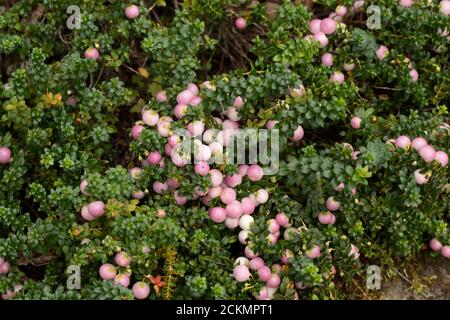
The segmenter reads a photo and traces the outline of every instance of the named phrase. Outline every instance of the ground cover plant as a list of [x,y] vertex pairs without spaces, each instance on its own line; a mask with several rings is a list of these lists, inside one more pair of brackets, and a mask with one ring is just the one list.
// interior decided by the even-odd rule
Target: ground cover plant
[[[448,263],[450,257],[448,156],[450,141],[448,118],[450,1],[394,0],[365,1],[337,0],[297,1],[167,0],[92,1],[70,0],[4,0],[0,12],[0,299],[349,299],[356,280],[365,285],[367,267],[375,265],[385,270],[405,262],[413,263],[418,254],[426,254]],[[250,140],[265,133],[271,164],[261,159],[238,161],[238,156],[250,152],[251,144],[233,144],[239,138]]]

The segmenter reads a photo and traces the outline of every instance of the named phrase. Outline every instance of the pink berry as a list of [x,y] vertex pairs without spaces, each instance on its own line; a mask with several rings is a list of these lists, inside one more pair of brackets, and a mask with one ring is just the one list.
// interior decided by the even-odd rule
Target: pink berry
[[180,196],[178,192],[179,191],[175,191],[173,192],[175,200],[175,201],[177,205],[181,206],[187,203],[188,200],[187,197]]
[[293,141],[298,142],[302,140],[304,136],[304,130],[300,124],[295,131],[293,137],[292,136]]
[[168,99],[165,91],[159,91],[156,95],[156,100],[159,102],[167,102]]
[[278,288],[281,282],[281,279],[279,275],[277,274],[272,274],[268,281],[267,282],[267,286],[273,288]]
[[339,71],[337,71],[333,73],[330,78],[331,81],[338,84],[342,84],[345,80],[345,77],[343,73]]
[[187,89],[188,90],[195,96],[197,96],[199,93],[199,89],[197,85],[193,83],[189,83]]
[[10,264],[7,262],[2,262],[4,263],[0,265],[0,274],[8,274],[6,273],[10,272],[11,268]]
[[421,137],[417,137],[413,139],[411,143],[412,148],[415,148],[413,149],[418,150],[424,146],[427,145],[427,141],[423,138]]
[[289,225],[289,220],[286,214],[282,212],[276,215],[276,221],[280,226],[284,227],[288,227]]
[[351,249],[349,253],[349,257],[353,257],[354,259],[358,259],[359,257],[359,249],[353,244],[351,244]]
[[362,122],[361,118],[354,116],[356,117],[352,117],[351,122],[351,124],[352,128],[357,129],[359,129],[361,126],[361,120]]
[[161,194],[169,189],[166,183],[158,182],[160,181],[155,181],[152,186],[154,192],[160,194]]
[[136,282],[133,286],[132,288],[132,292],[135,298],[140,300],[144,299],[148,297],[150,293],[150,287],[144,282]]
[[315,32],[313,39],[318,42],[319,42],[321,47],[323,47],[327,46],[329,41],[326,35],[321,31],[316,33]]
[[235,200],[228,204],[227,203],[225,210],[227,217],[235,219],[240,217],[243,213],[242,210],[242,206],[240,202],[236,200]]
[[217,223],[221,223],[224,222],[227,216],[225,209],[224,209],[220,207],[214,207],[216,208],[211,208],[209,211],[209,216],[213,222]]
[[87,180],[82,180],[79,187],[80,187],[80,190],[83,195],[90,196],[90,192],[89,194],[86,190],[86,186],[87,188],[88,184]]
[[441,250],[441,255],[446,258],[449,259],[450,259],[450,246],[446,245],[447,246],[443,246]]
[[198,106],[203,100],[202,98],[198,96],[194,96],[191,100],[189,104],[194,107]]
[[235,98],[233,104],[234,107],[239,108],[243,106],[244,105],[244,101],[242,97],[240,96],[239,96]]
[[326,225],[331,224],[332,219],[333,215],[328,211],[329,212],[320,212],[318,218],[319,222]]
[[142,113],[142,119],[146,125],[153,126],[154,126],[158,123],[159,119],[159,116],[155,111],[151,110],[144,110]]
[[268,231],[273,234],[277,233],[280,229],[280,226],[275,219],[271,219],[267,221],[268,225]]
[[102,265],[101,264],[99,271],[100,277],[104,280],[110,280],[114,279],[117,274],[116,268],[111,264],[107,263]]
[[249,268],[252,270],[256,271],[263,267],[264,265],[264,260],[260,257],[256,257],[252,259],[251,259],[249,263]]
[[139,16],[140,12],[139,7],[135,5],[131,5],[125,9],[125,14],[128,19],[133,19]]
[[441,250],[443,246],[441,242],[435,238],[433,238],[432,240],[431,238],[429,245],[432,250],[436,252],[437,252]]
[[310,32],[313,34],[315,34],[321,31],[320,29],[321,21],[320,19],[314,19],[310,21]]
[[242,30],[246,28],[247,24],[244,18],[240,17],[235,20],[235,25],[237,29]]
[[165,210],[161,209],[157,209],[156,216],[159,218],[163,218],[167,215],[166,214]]
[[242,176],[239,174],[234,174],[230,176],[228,176],[225,178],[225,182],[229,187],[233,188],[241,184],[242,182]]
[[136,191],[132,193],[133,200],[134,199],[139,199],[139,200],[144,198],[145,196],[145,192],[143,191]]
[[446,16],[450,14],[450,1],[446,0],[444,0],[440,2],[440,10],[442,14],[446,15]]
[[225,221],[225,226],[229,229],[231,230],[236,228],[239,224],[239,218],[233,218],[227,217]]
[[176,100],[178,104],[187,105],[188,105],[194,96],[195,96],[191,91],[187,90],[183,90],[177,95]]
[[223,203],[228,205],[229,204],[236,200],[236,191],[233,189],[228,187],[223,189],[220,195],[220,199]]
[[337,187],[336,185],[335,191],[340,191],[344,189],[345,188],[345,184],[342,182],[341,181]]
[[90,214],[87,206],[83,206],[81,210],[81,214],[82,218],[86,220],[87,221],[92,221],[96,218]]
[[408,7],[412,6],[413,2],[413,0],[400,0],[399,3],[402,7]]
[[263,266],[259,268],[257,272],[258,272],[258,276],[261,281],[268,281],[271,277],[272,273],[271,269],[267,266]]
[[88,210],[90,215],[96,218],[97,218],[103,215],[104,214],[105,204],[101,201],[95,201],[88,204]]
[[160,153],[161,152],[155,151],[148,154],[147,161],[149,164],[156,165],[161,161],[162,157]]
[[84,57],[87,59],[97,60],[99,57],[99,51],[95,48],[88,48],[84,53]]
[[415,180],[418,185],[426,184],[428,182],[429,178],[427,176],[420,173],[420,169],[418,169],[414,171],[414,176]]
[[254,211],[258,203],[255,200],[248,197],[244,197],[241,201],[242,210],[244,214],[252,214]]
[[280,122],[276,120],[268,120],[266,124],[266,128],[269,130],[272,130],[276,125],[277,124]]
[[136,124],[138,125],[134,125],[131,131],[131,136],[132,136],[134,140],[138,140],[142,131],[144,130],[144,127],[142,125]]
[[234,278],[239,282],[243,282],[247,281],[250,277],[250,272],[247,266],[243,265],[239,265],[234,267],[233,274]]
[[244,164],[241,165],[240,164],[238,170],[240,175],[243,177],[247,175],[248,170],[249,166]]
[[207,162],[203,161],[199,162],[200,163],[195,164],[194,169],[195,173],[201,176],[205,176],[209,173],[210,169],[209,165]]
[[115,260],[116,264],[122,267],[128,267],[131,263],[131,258],[126,252],[122,251],[118,253],[117,253],[115,257]]
[[395,140],[395,144],[398,148],[402,148],[404,149],[408,148],[411,144],[409,137],[405,136],[400,136]]
[[120,285],[126,287],[128,287],[130,283],[130,278],[128,274],[118,274],[114,279],[114,284],[116,285]]
[[201,121],[198,120],[190,123],[189,122],[187,129],[191,137],[196,137],[203,134],[205,128],[205,124]]
[[9,148],[5,147],[1,147],[0,150],[0,164],[6,164],[10,162],[11,160],[11,150]]
[[419,77],[418,71],[416,69],[412,69],[411,71],[410,69],[410,75],[413,81],[416,82],[418,81]]
[[442,151],[437,151],[435,154],[435,160],[440,163],[443,167],[446,167],[448,164],[448,157],[447,153],[446,153]]
[[324,53],[326,54],[322,55],[321,60],[322,64],[327,67],[331,67],[333,64],[333,55],[330,53]]
[[338,5],[335,9],[335,12],[341,17],[345,16],[347,13],[347,9],[346,7],[342,5]]
[[353,63],[347,63],[343,65],[343,69],[346,71],[350,71],[354,70],[355,66],[355,64]]
[[212,186],[220,186],[223,180],[223,176],[221,172],[220,171],[216,169],[211,169],[209,173],[211,177]]
[[431,146],[430,145],[426,145],[421,148],[420,148],[418,152],[419,154],[425,162],[430,163],[435,159],[436,153],[435,149]]
[[253,181],[258,181],[262,179],[264,174],[263,169],[258,165],[251,165],[248,169],[247,171],[247,175],[250,180]]
[[380,47],[375,51],[376,55],[379,60],[383,60],[388,54],[389,50],[386,46],[382,45],[380,45]]
[[320,256],[320,247],[318,246],[314,246],[313,248],[305,252],[306,256],[311,259],[314,259]]
[[259,294],[254,298],[257,300],[267,300],[269,296],[267,287],[263,287],[259,292]]
[[336,28],[336,23],[333,19],[329,18],[326,18],[322,20],[320,24],[320,31],[327,35],[332,34],[335,32]]
[[339,209],[340,207],[340,203],[341,202],[335,201],[333,197],[329,197],[326,201],[326,205],[327,209],[331,211],[335,211]]
[[256,257],[257,256],[259,256],[248,246],[246,246],[244,250],[245,256],[250,259],[252,259]]

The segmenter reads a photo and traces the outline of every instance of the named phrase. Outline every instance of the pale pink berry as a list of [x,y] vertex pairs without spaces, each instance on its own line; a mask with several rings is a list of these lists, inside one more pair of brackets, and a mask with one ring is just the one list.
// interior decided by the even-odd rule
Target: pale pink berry
[[178,104],[187,105],[188,105],[194,96],[195,96],[191,91],[187,90],[183,90],[177,95],[176,100]]
[[160,181],[155,181],[152,186],[153,191],[156,193],[161,194],[169,189],[166,183],[158,182]]
[[410,141],[409,137],[402,135],[403,136],[399,136],[395,141],[395,143],[396,147],[405,149],[409,147],[411,145],[411,141]]
[[127,267],[129,266],[131,262],[131,258],[130,255],[123,251],[120,252],[115,255],[115,260],[116,264],[122,267]]
[[248,231],[250,230],[253,223],[254,223],[254,219],[251,215],[245,214],[246,215],[242,215],[239,219],[239,226],[242,230],[246,230]]
[[272,274],[268,281],[267,282],[267,286],[271,288],[278,288],[281,282],[281,279],[279,275],[277,274]]
[[237,121],[238,121],[242,118],[239,116],[239,112],[236,107],[231,107],[227,109],[226,112],[227,117],[232,121],[236,122],[236,124],[234,128],[236,128],[236,125],[238,125]]
[[89,210],[87,206],[83,206],[81,210],[81,214],[82,218],[86,220],[87,221],[92,221],[96,218],[90,214],[89,211]]
[[200,163],[195,164],[194,169],[195,173],[201,176],[205,176],[209,173],[210,169],[209,165],[207,162],[203,161],[199,162]]
[[329,197],[326,201],[326,205],[327,209],[331,211],[335,211],[339,209],[340,207],[340,203],[341,202],[335,201],[333,197]]
[[212,186],[220,186],[223,181],[223,177],[222,173],[218,170],[216,169],[211,169],[209,173],[211,177],[211,180]]
[[148,297],[150,293],[150,289],[149,285],[144,282],[137,282],[133,285],[132,290],[132,292],[135,298],[140,300],[144,299]]
[[305,91],[305,87],[303,85],[299,85],[299,86],[292,89],[289,88],[290,93],[293,98],[294,96],[294,98],[303,96],[303,95]]
[[412,148],[415,148],[413,149],[418,150],[424,146],[427,145],[427,141],[423,138],[421,137],[417,137],[413,139],[411,143]]
[[306,256],[311,259],[314,259],[320,256],[320,247],[318,246],[314,246],[313,248],[305,252]]
[[278,224],[283,227],[288,227],[289,225],[289,219],[285,213],[283,212],[281,212],[277,214],[275,219]]
[[0,164],[8,164],[11,160],[11,150],[9,148],[5,147],[1,147],[0,150]]
[[435,149],[431,146],[430,145],[426,145],[421,148],[420,148],[418,152],[419,154],[425,162],[430,163],[435,159],[436,153]]
[[248,170],[249,166],[244,164],[241,165],[240,164],[238,170],[240,175],[243,177],[247,175]]
[[0,274],[6,274],[10,272],[11,268],[10,264],[7,262],[3,262],[3,264],[0,264]]
[[252,259],[256,257],[257,256],[259,256],[248,246],[246,246],[244,250],[245,256],[250,259]]
[[271,219],[267,221],[268,225],[268,230],[269,232],[274,234],[278,232],[280,230],[280,226],[275,219]]
[[293,137],[292,136],[293,141],[298,142],[302,140],[304,136],[304,130],[300,124],[295,131]]
[[95,48],[88,48],[84,53],[84,57],[87,59],[97,60],[99,57],[99,51]]
[[251,259],[249,263],[249,268],[252,270],[256,271],[263,267],[264,265],[264,260],[260,257],[256,257],[252,259]]
[[319,222],[326,225],[331,224],[332,219],[333,215],[328,211],[329,212],[320,212],[318,218]]
[[197,85],[193,83],[189,83],[187,87],[187,91],[188,90],[195,96],[197,96],[199,93],[199,89]]
[[335,9],[336,14],[340,16],[341,17],[345,16],[347,13],[347,9],[346,7],[342,5],[338,5]]
[[333,55],[330,53],[324,53],[326,54],[322,55],[321,60],[322,64],[327,67],[331,67],[333,64]]
[[414,175],[415,181],[418,185],[426,184],[428,182],[429,178],[425,175],[420,173],[420,169],[418,169],[414,171]]
[[255,200],[248,197],[245,197],[241,200],[242,210],[244,214],[252,214],[254,211],[258,203]]
[[238,239],[240,243],[245,245],[247,242],[248,237],[249,235],[249,231],[245,230],[241,230],[238,235]]
[[167,137],[171,135],[171,123],[166,121],[164,122],[159,122],[157,126],[157,130],[160,136],[165,137]]
[[313,34],[315,34],[321,31],[320,29],[321,21],[320,19],[314,19],[310,21],[310,32]]
[[88,210],[90,215],[96,218],[97,218],[103,215],[104,214],[105,204],[101,201],[95,201],[88,204]]
[[163,209],[157,209],[156,216],[159,218],[164,218],[166,215],[166,211]]
[[173,110],[173,112],[174,116],[178,119],[181,119],[186,114],[188,110],[188,106],[183,104],[177,104]]
[[251,165],[248,169],[247,171],[247,175],[250,180],[253,181],[258,181],[262,179],[264,175],[263,169],[258,165]]
[[224,208],[219,207],[214,207],[216,208],[211,208],[209,211],[209,216],[213,222],[217,223],[221,223],[224,222],[227,216],[227,215]]
[[286,249],[283,254],[281,258],[281,262],[284,264],[289,264],[290,260],[290,259],[294,257],[294,255],[292,251],[288,249]]
[[144,130],[144,127],[141,125],[137,124],[135,125],[134,125],[131,131],[131,136],[132,136],[134,140],[138,140],[142,131]]
[[219,197],[222,191],[222,187],[220,186],[216,186],[218,187],[211,187],[208,192],[208,196],[212,199]]
[[243,265],[239,265],[234,267],[233,274],[234,278],[239,282],[243,282],[247,281],[250,277],[250,272],[247,266]]
[[244,18],[240,17],[238,17],[235,21],[235,25],[237,29],[242,30],[246,28],[247,24]]
[[361,126],[361,122],[362,122],[361,118],[355,116],[351,118],[351,124],[352,128],[357,129],[359,129]]
[[435,154],[435,160],[440,163],[443,167],[446,167],[448,164],[448,157],[447,153],[446,153],[442,151],[437,151]]
[[116,268],[111,264],[107,263],[102,265],[101,264],[99,271],[100,277],[104,280],[110,280],[114,279],[117,274]]
[[358,259],[360,255],[359,253],[359,249],[353,244],[351,244],[351,249],[349,253],[349,257],[353,257],[354,259]]
[[450,259],[450,246],[446,245],[447,246],[443,246],[441,250],[441,255],[446,258],[449,259]]
[[145,192],[143,191],[136,191],[132,193],[132,197],[135,199],[138,199],[139,200],[144,198],[145,196]]
[[343,65],[343,69],[346,71],[350,71],[354,70],[355,66],[355,64],[353,63],[347,63]]
[[168,98],[165,91],[159,91],[156,95],[156,100],[159,102],[167,102],[168,100]]
[[175,201],[177,205],[181,206],[187,203],[188,199],[186,198],[188,197],[180,196],[178,191],[174,191],[173,193]]
[[242,176],[239,174],[234,174],[230,176],[228,176],[225,178],[225,182],[229,187],[233,188],[241,184],[242,182]]
[[333,214],[331,214],[331,220],[329,224],[333,225],[334,223],[335,225],[336,220],[336,216]]
[[442,14],[446,15],[446,16],[450,14],[450,1],[446,0],[444,0],[440,2],[440,10]]
[[198,106],[203,100],[202,98],[198,96],[194,96],[189,103],[189,105],[193,106],[194,107]]
[[335,32],[336,28],[336,23],[333,19],[329,18],[326,18],[322,20],[320,24],[320,31],[327,35],[332,34]]
[[237,218],[233,218],[227,217],[225,220],[225,226],[229,229],[231,230],[237,228],[239,224],[239,219]]
[[269,193],[264,189],[259,189],[256,193],[255,197],[256,201],[260,204],[263,204],[267,202],[269,197]]
[[191,137],[196,137],[203,134],[205,127],[205,123],[204,125],[203,121],[198,120],[190,123],[189,122],[187,129]]
[[435,238],[434,238],[430,240],[429,245],[432,250],[436,252],[440,251],[441,250],[443,246],[441,242]]
[[337,187],[336,185],[335,191],[340,191],[344,189],[345,188],[345,184],[342,182],[341,181]]
[[345,77],[343,73],[339,71],[336,71],[331,75],[330,80],[333,82],[338,84],[342,84],[345,80]]
[[80,190],[83,195],[90,196],[90,192],[89,194],[86,190],[86,186],[87,188],[88,184],[87,180],[82,180],[79,187],[80,187]]
[[239,123],[237,121],[233,121],[233,120],[228,119],[224,121],[222,127],[223,125],[223,129],[228,131],[228,130],[232,133],[237,129],[239,128]]
[[242,206],[240,202],[236,200],[233,201],[226,205],[225,211],[227,215],[227,217],[235,219],[240,217],[243,213],[242,210]]
[[271,269],[267,266],[263,266],[259,268],[257,272],[258,274],[259,280],[264,281],[268,281],[271,277],[272,273]]
[[118,274],[114,279],[114,284],[116,285],[120,285],[126,287],[128,287],[130,283],[130,278],[128,274]]
[[413,2],[413,0],[400,0],[399,3],[402,7],[408,7],[412,6]]
[[243,106],[244,105],[244,101],[242,97],[240,96],[239,96],[235,98],[233,104],[234,107],[239,108]]
[[329,41],[326,35],[321,31],[316,33],[315,33],[313,37],[314,40],[320,43],[320,47],[323,47],[327,46]]
[[418,81],[419,77],[418,71],[416,69],[412,69],[411,71],[410,69],[410,75],[413,81],[416,82]]
[[276,120],[268,120],[266,124],[266,128],[269,130],[272,130],[276,125],[277,124],[280,122]]
[[133,19],[139,16],[140,12],[139,7],[135,5],[131,5],[125,9],[125,14],[128,19]]
[[224,187],[220,195],[220,200],[225,204],[230,204],[236,200],[236,192],[234,189],[227,187],[225,189]]
[[380,45],[380,47],[375,51],[376,55],[379,60],[383,60],[388,54],[389,53],[389,49],[385,46],[384,45]]

